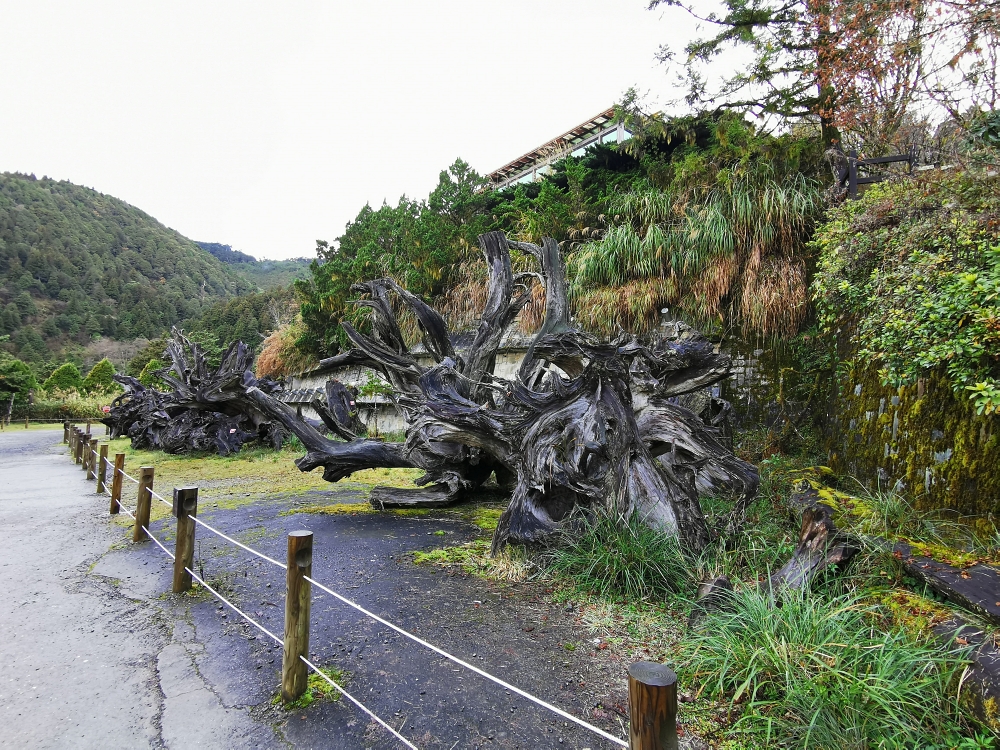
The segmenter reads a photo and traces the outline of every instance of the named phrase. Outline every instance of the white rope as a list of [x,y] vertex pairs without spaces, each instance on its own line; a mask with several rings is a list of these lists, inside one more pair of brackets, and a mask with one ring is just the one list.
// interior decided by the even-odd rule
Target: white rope
[[419,750],[419,749],[389,725],[351,695],[333,680],[303,656],[298,657],[318,675],[331,685],[349,700],[362,710],[393,735],[402,743],[413,750]]
[[175,559],[175,555],[168,550],[149,530],[144,524],[141,528],[146,532],[147,536],[159,546],[172,560]]
[[195,580],[256,628],[282,646],[284,642],[276,635],[265,628],[250,617],[235,605],[223,596],[188,567],[184,568],[192,577]]
[[134,483],[135,484],[139,486],[140,482],[139,480],[134,478],[128,474],[123,470],[120,472],[123,477],[128,479]]
[[252,554],[284,569],[287,569],[287,565],[263,554],[247,546],[219,531],[213,527],[194,516],[189,516],[194,522],[209,531]]
[[[391,733],[405,745],[413,750],[419,750],[389,725],[330,678],[304,657],[300,656],[302,661],[349,700]],[[257,622],[216,590],[188,567],[184,568],[196,581],[249,623],[283,647],[283,640]]]
[[512,685],[418,637],[366,609],[308,576],[303,576],[306,580],[349,606],[417,643],[501,686],[552,712],[589,730],[622,747],[629,747],[627,742],[575,716]]
[[152,496],[156,498],[165,504],[172,507],[172,503],[168,501],[156,492],[150,488],[150,492]]
[[119,506],[119,510],[123,511],[130,517],[134,520],[135,519],[135,515],[129,511],[127,507],[119,501],[118,506]]

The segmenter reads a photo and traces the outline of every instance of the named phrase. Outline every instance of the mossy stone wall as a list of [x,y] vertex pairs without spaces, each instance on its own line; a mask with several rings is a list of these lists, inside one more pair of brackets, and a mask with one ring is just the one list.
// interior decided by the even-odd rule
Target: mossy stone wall
[[831,466],[835,471],[852,476],[873,488],[878,485],[887,489],[900,482],[919,510],[951,509],[963,515],[985,516],[1000,515],[1000,418],[976,415],[971,401],[955,394],[945,377],[935,372],[913,385],[897,388],[882,387],[875,367],[855,364],[842,378],[829,415],[829,443]]

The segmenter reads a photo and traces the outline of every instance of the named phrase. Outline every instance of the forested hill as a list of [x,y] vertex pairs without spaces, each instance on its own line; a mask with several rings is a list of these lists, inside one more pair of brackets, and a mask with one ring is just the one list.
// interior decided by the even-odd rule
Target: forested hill
[[120,340],[159,336],[172,325],[192,318],[213,302],[254,290],[252,283],[234,269],[142,211],[117,199],[68,182],[4,172],[0,177],[0,334],[11,338],[1,345],[23,360],[39,362],[76,345],[84,345],[102,336]]
[[219,243],[197,242],[197,245],[225,263],[232,264],[236,271],[263,290],[289,286],[296,280],[309,278],[311,258],[295,258],[284,260],[259,260],[253,256],[234,249],[229,245]]

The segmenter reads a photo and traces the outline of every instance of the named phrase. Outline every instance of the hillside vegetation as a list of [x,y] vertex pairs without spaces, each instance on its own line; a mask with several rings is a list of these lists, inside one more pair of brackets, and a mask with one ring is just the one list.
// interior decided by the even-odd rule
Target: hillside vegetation
[[234,249],[229,245],[219,243],[197,242],[196,244],[223,262],[231,265],[235,271],[262,290],[287,287],[297,280],[309,278],[310,258],[294,258],[283,260],[258,259],[246,253]]
[[123,340],[158,337],[174,325],[194,318],[216,302],[253,291],[253,284],[226,264],[140,210],[120,200],[68,182],[18,174],[0,173],[0,334],[10,336],[2,346],[25,362],[40,363],[76,350],[101,337]]

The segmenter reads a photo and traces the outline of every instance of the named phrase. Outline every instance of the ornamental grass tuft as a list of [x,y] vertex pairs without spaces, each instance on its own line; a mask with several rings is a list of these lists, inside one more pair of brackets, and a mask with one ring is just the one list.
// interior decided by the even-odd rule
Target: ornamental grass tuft
[[850,594],[830,596],[798,592],[781,592],[776,602],[764,588],[747,587],[732,594],[728,607],[708,615],[704,624],[685,637],[682,673],[700,685],[702,695],[730,701],[738,717],[727,736],[744,735],[751,746],[853,749],[880,748],[946,748],[958,741],[960,724],[956,691],[967,663],[968,649],[916,637],[889,625],[881,608]]

